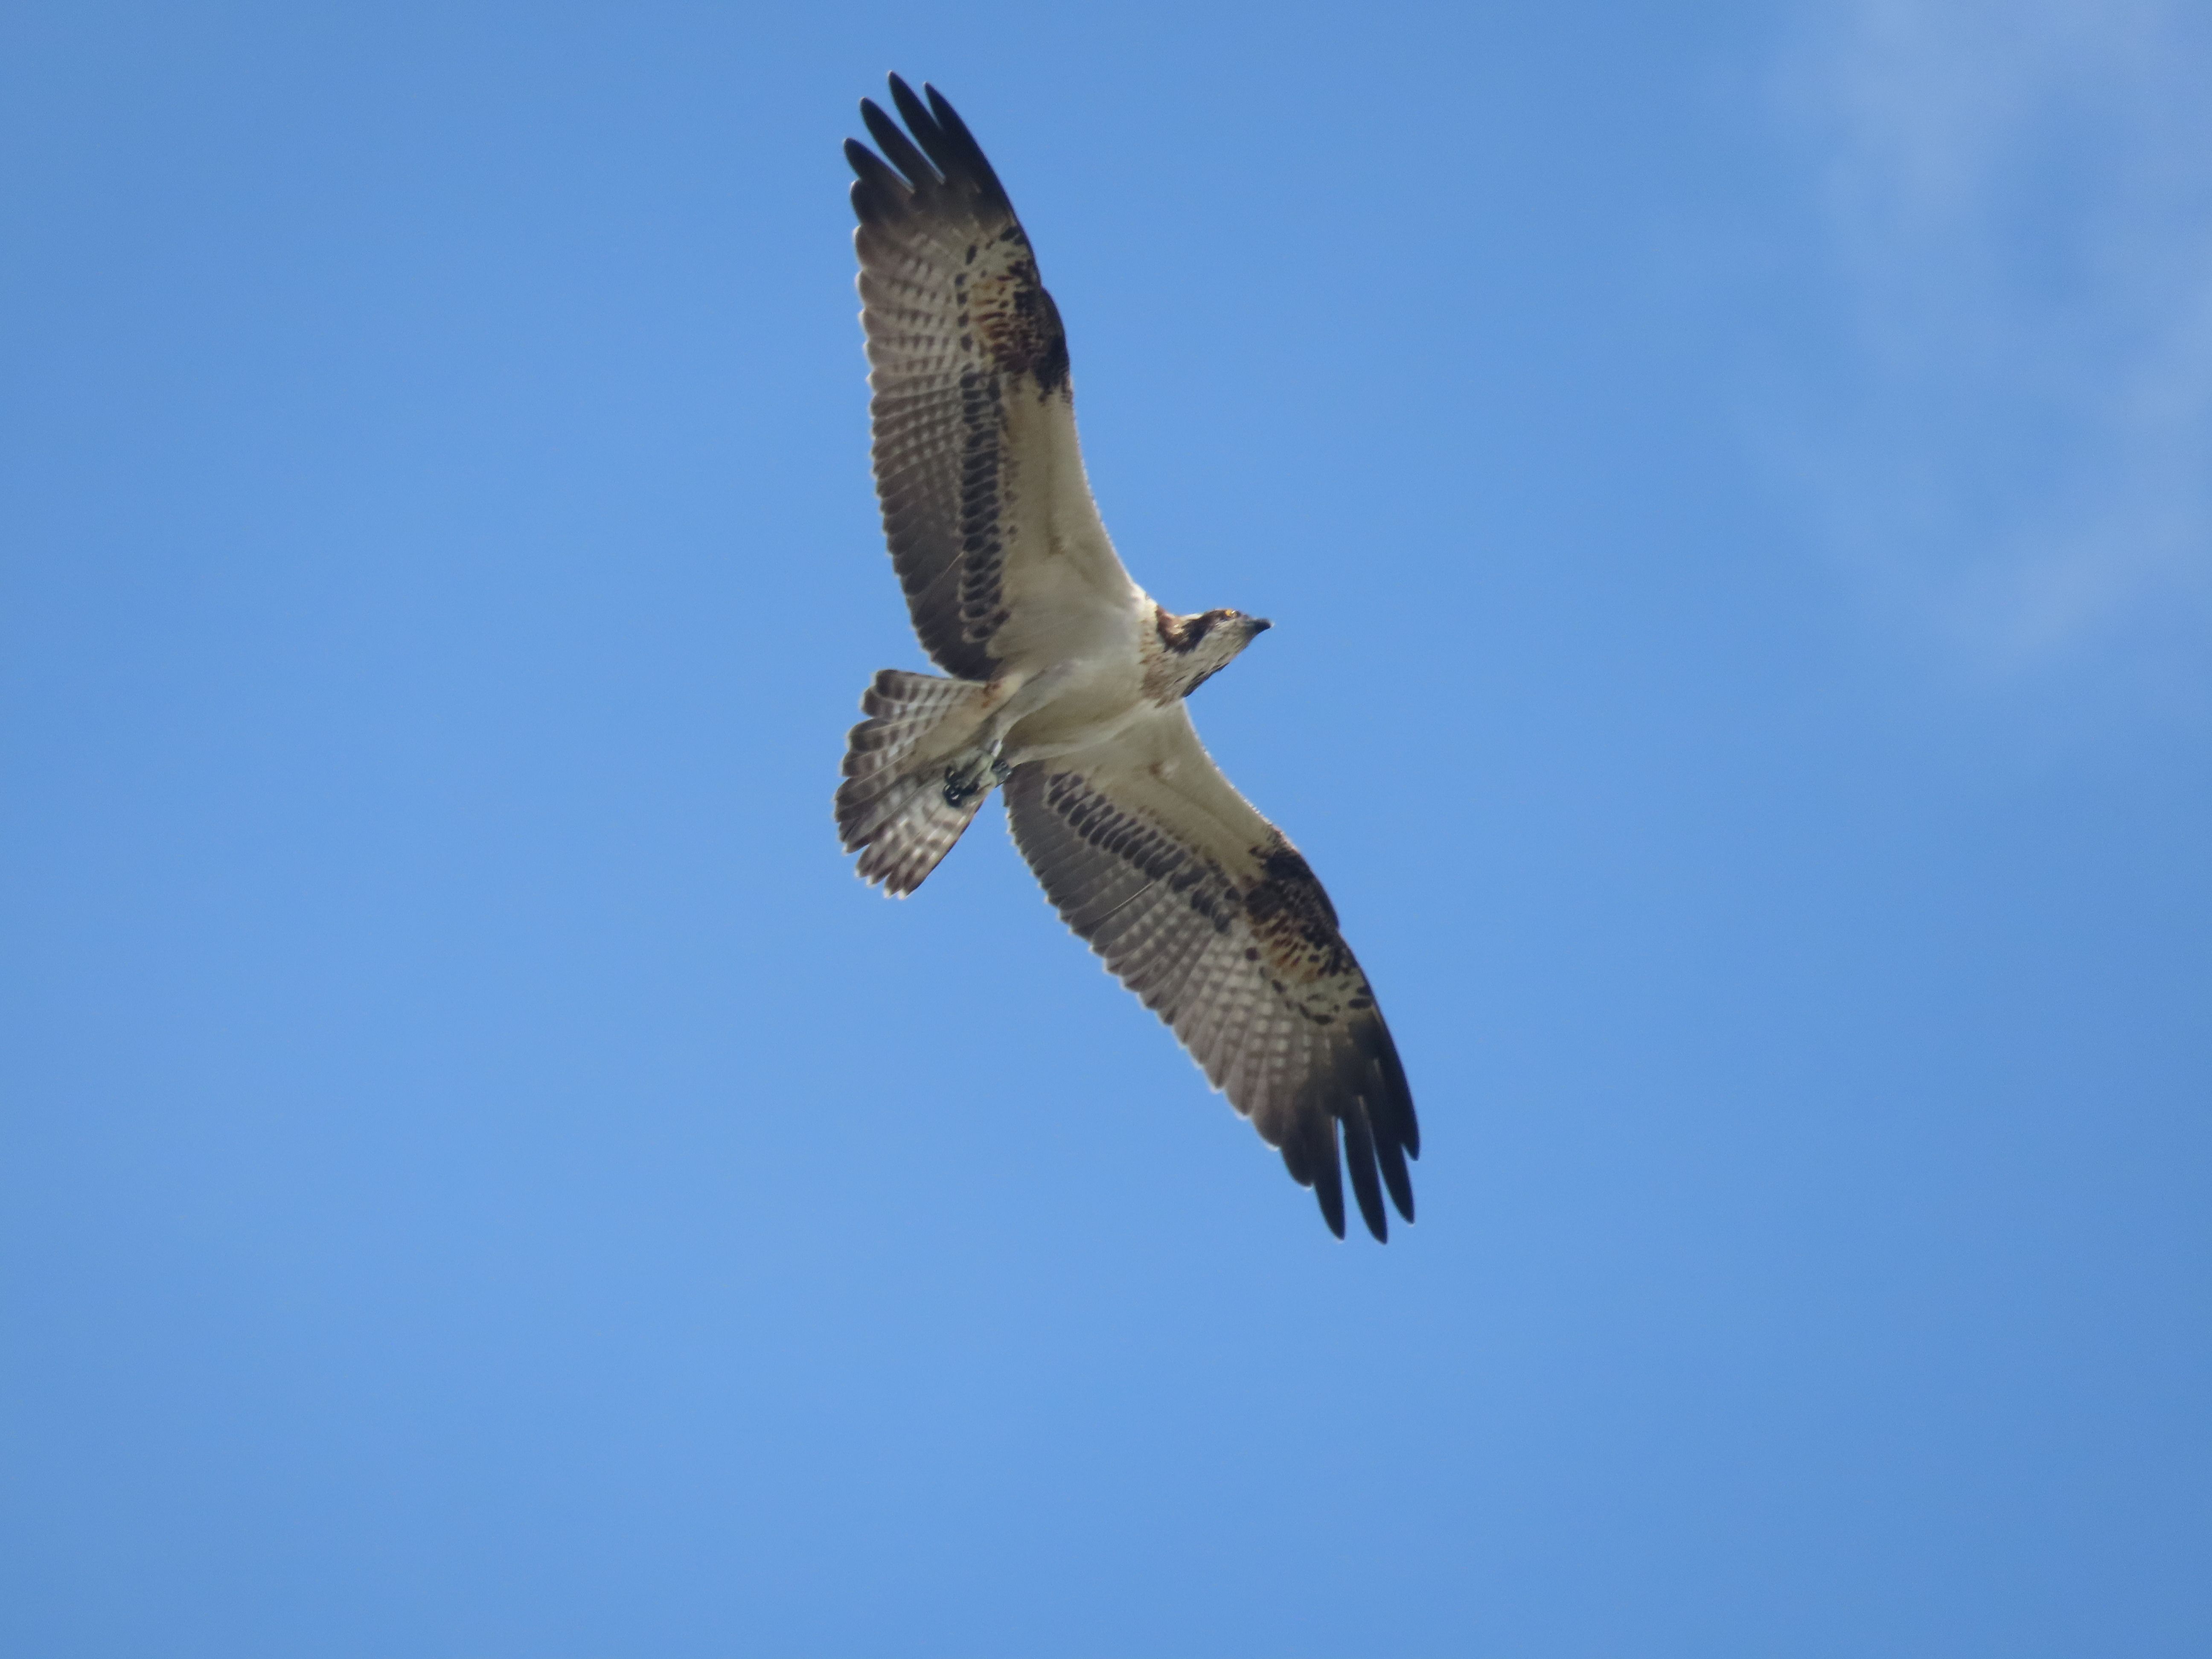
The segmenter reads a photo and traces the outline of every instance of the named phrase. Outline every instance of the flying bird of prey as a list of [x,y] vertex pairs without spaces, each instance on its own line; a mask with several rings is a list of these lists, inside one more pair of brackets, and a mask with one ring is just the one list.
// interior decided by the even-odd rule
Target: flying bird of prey
[[1116,556],[1088,487],[1073,416],[1066,337],[1025,234],[994,172],[957,113],[933,87],[921,98],[895,76],[889,86],[905,131],[872,100],[860,108],[880,154],[848,140],[872,398],[874,476],[890,549],[921,643],[951,678],[884,669],[865,694],[835,802],[839,829],[861,877],[902,897],[915,890],[957,841],[994,787],[1004,787],[1013,838],[1063,919],[1162,1019],[1317,1200],[1333,1232],[1346,1231],[1338,1136],[1362,1217],[1377,1241],[1388,1237],[1382,1188],[1408,1221],[1414,1212],[1407,1158],[1419,1156],[1419,1131],[1407,1081],[1386,1024],[1322,886],[1294,846],[1231,785],[1199,741],[1184,701],[1270,624],[1231,609],[1172,614],[1137,586]]

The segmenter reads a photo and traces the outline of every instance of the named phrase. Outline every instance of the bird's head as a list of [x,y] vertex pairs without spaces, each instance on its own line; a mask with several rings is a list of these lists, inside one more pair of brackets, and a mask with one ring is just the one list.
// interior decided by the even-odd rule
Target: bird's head
[[1173,696],[1186,696],[1230,662],[1272,623],[1267,619],[1253,617],[1234,609],[1218,609],[1188,616],[1176,616],[1156,607],[1156,623],[1161,650],[1159,665]]

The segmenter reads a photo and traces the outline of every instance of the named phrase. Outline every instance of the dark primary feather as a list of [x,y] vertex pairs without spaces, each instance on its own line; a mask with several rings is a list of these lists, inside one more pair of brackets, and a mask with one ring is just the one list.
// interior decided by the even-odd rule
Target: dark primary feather
[[1328,1224],[1340,1237],[1346,1227],[1340,1168],[1348,1169],[1354,1197],[1370,1234],[1387,1238],[1384,1190],[1407,1221],[1414,1211],[1407,1159],[1419,1155],[1419,1128],[1404,1072],[1367,981],[1338,931],[1332,907],[1303,860],[1279,837],[1227,866],[1180,837],[1165,814],[1148,809],[1132,790],[1072,759],[1022,764],[1006,786],[1015,840],[1065,921],[1103,957],[1111,970],[1170,1024],[1215,1085],[1279,1152],[1292,1178],[1313,1188]]
[[988,680],[995,670],[991,639],[1006,616],[1002,579],[1016,535],[1009,495],[1018,463],[1006,419],[1013,398],[1066,392],[1066,347],[1056,309],[1038,277],[1033,252],[996,175],[958,115],[933,87],[923,100],[894,76],[890,89],[906,130],[872,100],[861,104],[863,120],[883,155],[848,140],[866,328],[872,369],[874,468],[885,532],[918,636],[938,664],[963,679]]

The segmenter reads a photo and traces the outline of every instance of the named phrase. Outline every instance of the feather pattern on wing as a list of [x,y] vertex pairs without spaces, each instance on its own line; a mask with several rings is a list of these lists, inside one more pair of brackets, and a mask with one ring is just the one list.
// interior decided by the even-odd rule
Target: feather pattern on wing
[[1014,838],[1060,913],[1124,983],[1170,1025],[1212,1081],[1280,1152],[1293,1178],[1313,1188],[1333,1231],[1345,1231],[1337,1126],[1354,1195],[1370,1233],[1386,1237],[1382,1188],[1409,1221],[1413,1204],[1406,1159],[1419,1156],[1419,1129],[1406,1077],[1369,983],[1340,933],[1334,908],[1301,854],[1231,786],[1201,746],[1182,703],[1093,750],[1018,766],[1006,787]]
[[[1066,342],[1056,307],[1041,281],[1030,245],[993,169],[960,118],[933,88],[925,100],[892,76],[891,94],[908,131],[871,101],[862,114],[882,155],[848,140],[865,327],[871,371],[874,471],[887,538],[921,641],[945,672],[972,681],[993,678],[999,661],[998,636],[1018,606],[1031,628],[1049,628],[1070,601],[1127,596],[1131,586],[1108,541],[1085,481],[1073,420]],[[1065,568],[1043,573],[1038,564],[1054,559]]]

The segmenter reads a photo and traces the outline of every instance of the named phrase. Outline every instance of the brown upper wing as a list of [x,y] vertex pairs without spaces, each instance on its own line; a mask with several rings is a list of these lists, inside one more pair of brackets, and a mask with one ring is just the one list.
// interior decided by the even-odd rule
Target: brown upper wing
[[1181,703],[1103,749],[1018,766],[1005,787],[1014,837],[1059,912],[1126,985],[1170,1025],[1212,1081],[1281,1153],[1293,1179],[1315,1188],[1325,1219],[1340,1237],[1346,1228],[1338,1152],[1339,1125],[1354,1194],[1371,1234],[1387,1237],[1382,1187],[1408,1221],[1414,1212],[1407,1158],[1419,1156],[1419,1128],[1405,1073],[1366,978],[1340,933],[1334,908],[1302,856],[1234,790],[1203,750]]
[[1052,552],[1097,561],[1100,568],[1069,573],[1112,592],[1127,588],[1084,484],[1073,422],[1066,340],[1055,305],[1040,281],[1031,247],[994,171],[957,114],[933,87],[924,100],[895,76],[889,85],[906,131],[872,101],[862,102],[863,118],[883,155],[848,140],[845,152],[858,177],[852,191],[872,387],[874,471],[888,541],[921,643],[946,672],[973,681],[992,678],[1000,656],[993,643],[1016,603],[1030,599],[1013,568],[1020,559]]

